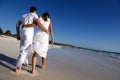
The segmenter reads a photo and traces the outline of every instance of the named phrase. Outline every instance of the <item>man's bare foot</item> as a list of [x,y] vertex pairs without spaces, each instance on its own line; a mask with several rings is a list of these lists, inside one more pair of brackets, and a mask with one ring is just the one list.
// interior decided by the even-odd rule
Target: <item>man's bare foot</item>
[[47,65],[42,65],[42,68],[46,68]]
[[24,64],[24,66],[28,67],[30,65],[28,64]]
[[18,73],[22,73],[27,72],[23,69],[16,69],[16,71],[14,72]]

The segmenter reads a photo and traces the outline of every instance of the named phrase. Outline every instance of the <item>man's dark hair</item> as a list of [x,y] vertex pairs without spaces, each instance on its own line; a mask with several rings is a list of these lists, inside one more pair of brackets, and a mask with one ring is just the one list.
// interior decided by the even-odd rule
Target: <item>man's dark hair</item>
[[30,12],[38,11],[37,10],[37,8],[35,6],[31,6],[30,8]]

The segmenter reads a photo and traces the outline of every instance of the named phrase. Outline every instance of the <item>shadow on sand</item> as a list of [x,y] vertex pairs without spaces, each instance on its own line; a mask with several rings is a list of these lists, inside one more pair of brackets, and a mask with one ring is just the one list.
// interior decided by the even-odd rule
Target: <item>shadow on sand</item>
[[[2,53],[0,53],[0,64],[1,66],[5,67],[15,72],[16,62],[18,61],[15,59],[5,55]],[[41,66],[40,65],[36,65],[37,68],[41,68]],[[29,64],[30,66],[32,66],[32,64]],[[13,67],[10,66],[12,65]],[[30,71],[28,70],[29,73]],[[11,64],[9,65],[9,64]],[[14,68],[13,68],[14,67]]]
[[[1,65],[13,71],[15,71],[15,69],[10,67],[11,66],[7,65],[9,64],[15,66],[16,66],[16,62],[17,60],[13,58],[7,56],[1,53],[0,54],[0,65]],[[6,64],[4,63],[7,62]],[[3,63],[3,61],[4,61],[4,62]],[[7,64],[7,63],[8,63],[8,64]]]

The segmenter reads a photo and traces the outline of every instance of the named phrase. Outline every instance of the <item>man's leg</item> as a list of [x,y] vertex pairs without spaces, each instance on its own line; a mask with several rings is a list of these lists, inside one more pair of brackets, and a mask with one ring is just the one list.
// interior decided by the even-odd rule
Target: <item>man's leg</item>
[[23,72],[26,71],[22,69],[22,65],[24,61],[26,56],[27,56],[27,53],[23,51],[20,51],[20,54],[19,54],[17,63],[16,68],[16,72]]
[[17,66],[16,64],[17,69],[16,67],[16,72],[22,72],[23,71],[22,68],[22,64],[23,64],[28,53],[27,51],[26,53],[26,48],[30,45],[26,39],[26,36],[22,35],[24,36],[21,36],[20,45],[20,52],[18,57]]
[[28,53],[26,50],[32,43],[33,37],[33,31],[29,31],[29,29],[25,28],[27,29],[22,29],[21,36],[20,49],[20,53],[18,57],[17,65],[15,66],[17,66],[16,70],[23,70],[21,68],[23,63],[24,63],[26,57]]
[[28,56],[26,56],[26,57],[23,64],[26,66],[29,66]]

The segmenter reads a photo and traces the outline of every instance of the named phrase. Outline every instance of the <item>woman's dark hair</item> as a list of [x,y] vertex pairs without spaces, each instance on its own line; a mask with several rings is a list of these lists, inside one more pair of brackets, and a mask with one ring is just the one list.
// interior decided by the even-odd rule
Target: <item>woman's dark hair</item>
[[37,10],[37,8],[35,6],[31,6],[30,8],[30,12],[38,11]]
[[47,16],[49,19],[49,15],[50,16],[48,12],[44,12],[42,15],[42,19],[43,17],[44,21],[47,21]]

